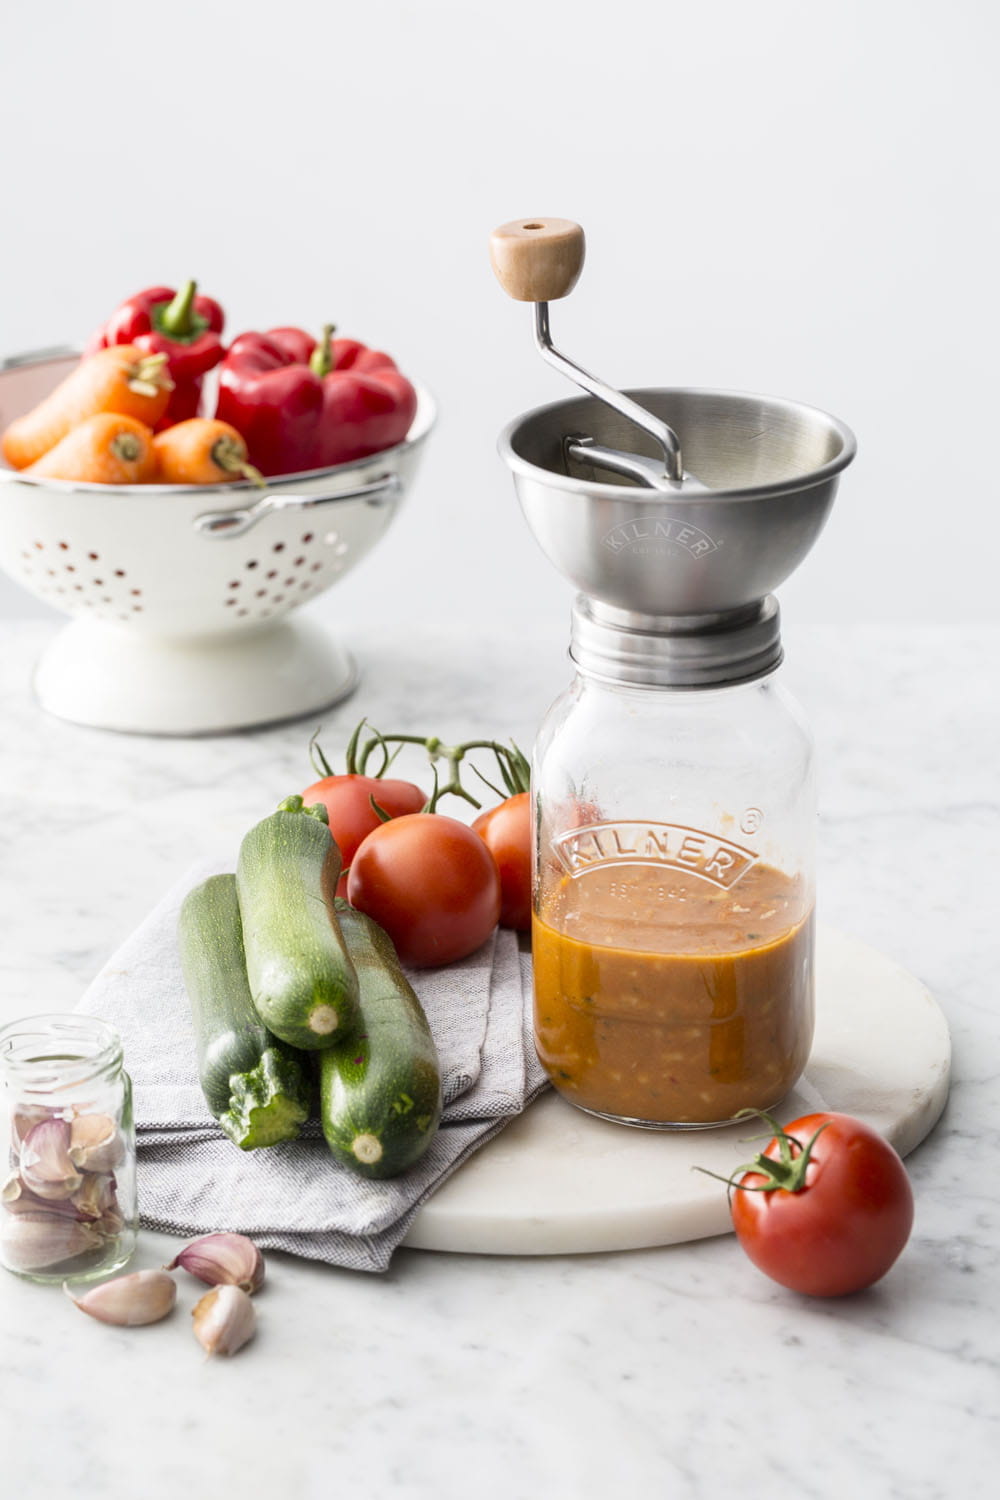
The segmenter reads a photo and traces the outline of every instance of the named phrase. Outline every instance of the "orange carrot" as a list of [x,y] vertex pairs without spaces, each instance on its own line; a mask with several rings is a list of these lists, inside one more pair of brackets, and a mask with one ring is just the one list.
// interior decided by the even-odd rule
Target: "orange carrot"
[[173,384],[166,368],[166,355],[149,355],[133,345],[119,345],[100,350],[81,361],[50,395],[28,413],[12,422],[2,438],[2,454],[13,468],[22,469],[34,463],[88,418],[100,413],[113,413],[136,419],[153,428],[165,410]]
[[24,472],[29,475],[83,482],[115,485],[143,483],[156,477],[156,458],[151,430],[133,417],[111,413],[99,413],[84,420]]
[[159,482],[171,484],[216,484],[240,478],[249,478],[260,484],[264,482],[258,470],[249,464],[246,444],[241,434],[227,422],[211,418],[191,418],[156,433],[153,442],[159,469]]

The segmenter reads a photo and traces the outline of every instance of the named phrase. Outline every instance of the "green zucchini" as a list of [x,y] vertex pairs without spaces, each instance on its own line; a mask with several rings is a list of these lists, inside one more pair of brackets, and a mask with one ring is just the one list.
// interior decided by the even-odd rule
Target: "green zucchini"
[[250,991],[260,1019],[279,1039],[304,1050],[318,1050],[357,1030],[358,981],[334,912],[335,892],[341,866],[340,852],[325,823],[325,808],[303,811],[301,798],[295,797],[250,830],[241,843],[236,874]]
[[338,900],[337,910],[360,983],[360,1035],[335,1044],[320,1055],[320,1110],[324,1136],[333,1155],[346,1166],[364,1177],[385,1178],[397,1175],[418,1160],[432,1141],[441,1113],[441,1082],[437,1053],[424,1012],[401,967],[390,937],[372,920]]
[[197,1049],[199,1078],[209,1109],[227,1135],[242,1149],[249,1150],[296,1138],[309,1109],[309,1086],[300,1057],[273,1036],[262,1023],[253,1004],[247,980],[235,876],[227,874],[211,877],[187,894],[179,915],[178,937],[182,969],[191,1006]]

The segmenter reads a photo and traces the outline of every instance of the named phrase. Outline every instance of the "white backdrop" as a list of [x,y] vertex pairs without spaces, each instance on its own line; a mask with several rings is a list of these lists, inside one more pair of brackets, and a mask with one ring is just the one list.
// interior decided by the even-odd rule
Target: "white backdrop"
[[[230,330],[335,320],[342,331],[387,348],[438,396],[443,414],[413,499],[378,552],[315,607],[337,615],[564,620],[570,594],[528,537],[494,448],[497,430],[518,410],[571,392],[533,353],[529,311],[506,301],[487,267],[491,226],[524,213],[578,218],[588,231],[588,265],[573,298],[553,309],[556,342],[615,383],[715,385],[784,394],[828,408],[855,428],[861,448],[818,549],[781,593],[787,619],[971,620],[1000,617],[994,560],[1000,535],[991,435],[997,417],[996,12],[990,0],[760,0],[511,1],[490,7],[471,0],[285,0],[279,4],[52,0],[7,8],[0,73],[4,150],[0,352],[83,338],[127,292],[193,275],[230,310]],[[10,580],[0,579],[0,613],[46,612]]]

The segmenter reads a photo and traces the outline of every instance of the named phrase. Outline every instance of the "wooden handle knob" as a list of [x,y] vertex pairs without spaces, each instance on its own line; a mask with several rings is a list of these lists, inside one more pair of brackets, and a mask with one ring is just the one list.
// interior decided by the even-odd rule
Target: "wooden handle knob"
[[503,288],[512,299],[535,303],[556,300],[567,296],[576,284],[583,266],[585,251],[585,236],[580,225],[568,219],[536,217],[512,221],[494,229],[490,241],[491,265]]

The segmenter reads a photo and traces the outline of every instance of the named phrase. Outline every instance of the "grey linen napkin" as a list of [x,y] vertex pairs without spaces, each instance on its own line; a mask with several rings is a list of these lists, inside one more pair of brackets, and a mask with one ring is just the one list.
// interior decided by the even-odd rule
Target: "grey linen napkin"
[[186,892],[225,865],[215,862],[196,865],[165,897],[112,957],[82,997],[78,1010],[104,1018],[118,1029],[134,1087],[141,1220],[146,1226],[188,1237],[224,1229],[250,1234],[262,1246],[355,1269],[383,1271],[422,1203],[474,1151],[492,1137],[546,1085],[531,1042],[527,998],[530,993],[530,954],[520,952],[517,935],[502,929],[471,957],[441,969],[413,971],[408,975],[424,1006],[440,1056],[444,1102],[442,1123],[425,1157],[401,1176],[381,1183],[357,1177],[332,1159],[314,1122],[307,1125],[300,1140],[245,1154],[228,1142],[208,1111],[197,1080],[195,1045],[176,941],[177,914]]

